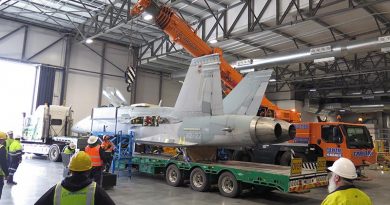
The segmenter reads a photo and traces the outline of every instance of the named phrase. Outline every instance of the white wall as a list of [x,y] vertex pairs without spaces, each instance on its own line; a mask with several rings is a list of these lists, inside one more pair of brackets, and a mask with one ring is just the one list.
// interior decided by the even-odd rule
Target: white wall
[[160,76],[155,74],[146,73],[139,70],[137,73],[136,97],[136,103],[143,103],[158,104],[159,100],[159,92],[160,80]]
[[[77,41],[73,41],[71,45],[71,51],[69,65],[70,69],[67,82],[65,105],[72,106],[74,113],[75,122],[90,114],[92,108],[98,106],[100,77],[102,58],[98,55]],[[18,61],[29,62],[52,65],[53,66],[64,67],[65,60],[66,38],[60,39],[63,37],[61,33],[32,26],[27,26],[27,32],[25,48],[25,58],[22,60],[23,44],[25,32],[24,27],[6,38],[0,41],[0,58],[12,59]],[[103,88],[106,86],[113,86],[118,88],[129,102],[131,94],[126,91],[127,86],[121,72],[108,62],[104,62],[104,73],[110,75],[103,75]],[[132,64],[131,53],[127,47],[106,43],[106,47],[105,58],[124,70],[125,70],[128,64]],[[0,19],[0,38],[23,25],[19,23]],[[62,76],[63,72],[61,70],[56,72],[56,78],[53,99],[53,104],[59,104],[60,102]],[[103,42],[96,41],[89,46],[100,54],[102,54]],[[57,40],[58,42],[40,54],[28,60],[32,56]],[[106,100],[102,96],[102,105],[108,104]],[[81,70],[83,71],[76,71],[76,69]]]
[[163,79],[162,88],[162,105],[164,106],[168,106],[173,107],[175,104],[181,88],[182,87],[182,83],[175,79],[169,79],[165,78]]
[[[149,72],[147,73],[141,69],[137,71],[136,99],[135,103],[143,103],[158,104],[162,99],[162,106],[173,107],[179,94],[182,85],[177,79],[173,79],[163,76],[161,84],[162,85],[161,90],[161,95],[160,92],[160,74],[154,74]],[[161,96],[161,99],[158,97]]]

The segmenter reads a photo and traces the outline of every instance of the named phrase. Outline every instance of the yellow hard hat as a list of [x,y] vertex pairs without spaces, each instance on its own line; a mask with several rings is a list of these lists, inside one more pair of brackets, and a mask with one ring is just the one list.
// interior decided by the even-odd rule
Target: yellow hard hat
[[69,170],[74,171],[78,171],[82,172],[83,171],[87,171],[91,169],[92,167],[92,165],[91,160],[89,155],[83,151],[81,151],[77,153],[71,158],[71,160],[69,164]]
[[3,132],[0,131],[0,139],[7,139],[7,134]]

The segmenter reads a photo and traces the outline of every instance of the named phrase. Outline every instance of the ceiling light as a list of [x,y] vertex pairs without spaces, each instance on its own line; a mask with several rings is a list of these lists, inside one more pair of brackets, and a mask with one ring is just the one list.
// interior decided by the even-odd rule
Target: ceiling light
[[88,38],[88,40],[87,38],[85,42],[88,44],[94,43],[92,42],[94,41],[90,38]]
[[341,112],[345,112],[347,110],[343,109],[338,110]]
[[353,92],[350,94],[355,95],[359,95],[363,93],[359,92]]
[[315,92],[316,90],[317,89],[313,88],[308,91],[312,92]]
[[276,79],[270,79],[269,82],[276,82]]
[[240,73],[245,74],[246,73],[253,72],[256,70],[252,68],[250,69],[248,69],[240,70]]
[[214,44],[218,42],[217,39],[211,39],[213,40],[209,40],[209,42],[210,44]]
[[251,59],[244,59],[246,60],[241,60],[236,62],[236,66],[238,66],[249,65],[253,63],[253,60]]
[[145,14],[147,15],[144,15],[143,19],[149,21],[153,19],[153,16],[149,14]]

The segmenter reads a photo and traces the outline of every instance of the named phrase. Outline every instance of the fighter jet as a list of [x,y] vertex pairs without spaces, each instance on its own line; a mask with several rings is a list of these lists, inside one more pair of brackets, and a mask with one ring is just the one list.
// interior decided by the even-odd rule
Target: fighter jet
[[[102,120],[96,126],[92,125],[92,131],[111,131],[126,133],[130,130],[135,133],[135,139],[136,143],[181,147],[204,146],[229,147],[240,146],[248,146],[281,142],[291,139],[295,136],[295,128],[289,123],[271,118],[256,116],[260,104],[272,72],[271,70],[258,71],[247,74],[244,78],[228,96],[223,99],[222,94],[219,54],[193,58],[187,73],[182,87],[174,107],[164,107],[141,104],[118,107],[115,111],[109,112],[104,107],[92,116]],[[74,130],[82,130],[79,124],[86,123],[86,119],[75,125]],[[113,122],[116,126],[107,127],[104,122]],[[102,113],[112,113],[108,116]]]

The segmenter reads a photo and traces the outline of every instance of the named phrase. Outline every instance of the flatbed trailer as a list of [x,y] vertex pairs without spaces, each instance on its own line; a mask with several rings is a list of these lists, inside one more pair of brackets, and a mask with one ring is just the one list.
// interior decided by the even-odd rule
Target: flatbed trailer
[[315,170],[303,169],[301,159],[298,164],[292,165],[292,168],[278,165],[256,163],[236,161],[198,162],[188,162],[181,160],[174,159],[169,156],[145,154],[135,154],[132,159],[132,163],[133,167],[137,168],[139,172],[154,175],[165,175],[166,182],[172,186],[182,186],[185,180],[189,180],[192,190],[203,192],[208,191],[211,185],[217,185],[220,192],[223,196],[230,197],[235,197],[239,195],[243,189],[255,188],[273,190],[278,190],[285,193],[303,191],[317,187],[326,186],[328,182],[326,171],[318,172]]

